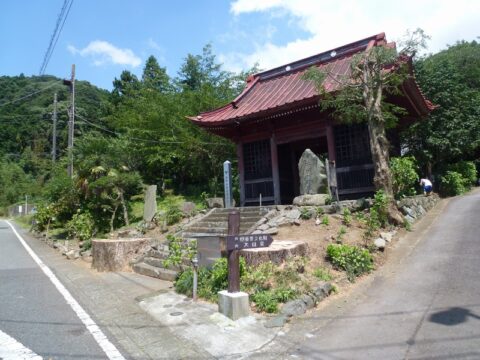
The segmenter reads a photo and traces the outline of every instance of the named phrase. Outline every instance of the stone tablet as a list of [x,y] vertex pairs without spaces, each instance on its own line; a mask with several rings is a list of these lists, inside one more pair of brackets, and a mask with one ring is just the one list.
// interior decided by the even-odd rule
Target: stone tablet
[[151,222],[153,219],[156,213],[157,209],[156,194],[157,190],[157,185],[149,185],[146,189],[144,199],[144,211],[143,220],[147,223]]
[[300,195],[311,194],[309,195],[316,194],[327,193],[327,175],[325,165],[310,149],[306,149],[300,159],[298,164],[300,181]]

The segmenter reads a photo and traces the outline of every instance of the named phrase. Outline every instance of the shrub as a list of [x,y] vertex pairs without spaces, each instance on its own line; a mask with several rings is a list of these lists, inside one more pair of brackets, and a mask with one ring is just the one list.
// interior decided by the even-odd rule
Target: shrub
[[35,228],[36,230],[41,231],[45,230],[53,220],[55,216],[55,212],[52,206],[48,206],[40,205],[37,208],[35,215],[34,213]]
[[173,265],[179,265],[185,260],[192,260],[196,252],[196,241],[188,242],[184,242],[183,238],[176,237],[170,234],[171,235],[167,235],[169,254],[163,263],[163,265],[167,268]]
[[415,184],[418,178],[417,171],[417,166],[416,161],[414,157],[397,157],[395,158],[391,158],[390,163],[390,168],[392,173],[393,183],[393,189],[396,197],[406,196],[410,196],[415,194]]
[[333,277],[328,269],[325,269],[321,267],[319,268],[318,268],[313,271],[313,275],[317,278],[324,281],[329,281],[333,279]]
[[70,237],[80,239],[78,240],[86,241],[91,240],[95,232],[95,225],[94,220],[91,214],[87,212],[78,212],[73,215],[72,219],[66,224],[66,228]]
[[344,225],[349,226],[350,226],[352,219],[352,217],[350,209],[346,208],[344,208],[343,211],[343,221]]
[[341,226],[339,229],[336,240],[337,243],[342,243],[343,241],[343,237],[346,233],[346,230],[344,226]]
[[373,258],[368,250],[354,246],[335,244],[330,244],[327,248],[327,257],[335,267],[346,271],[348,280],[353,282],[357,276],[370,271],[373,269]]
[[311,218],[313,214],[312,213],[309,209],[305,207],[301,207],[300,210],[300,218],[304,220],[307,220]]
[[376,218],[380,226],[383,227],[388,224],[388,198],[383,190],[380,190],[375,193],[372,205],[370,212],[371,217]]
[[274,292],[270,290],[266,291],[263,291],[256,293],[251,296],[252,301],[254,302],[258,310],[263,311],[269,313],[273,313],[277,312],[278,308],[278,301],[275,296]]
[[442,194],[449,196],[453,196],[461,194],[468,190],[468,186],[469,180],[464,178],[460,173],[453,171],[447,171],[445,175],[440,178],[440,187]]
[[174,205],[168,207],[165,214],[165,218],[167,225],[172,225],[179,222],[183,217],[184,215],[182,211],[180,210],[178,206]]
[[474,162],[464,161],[460,161],[460,162],[450,165],[448,168],[449,171],[453,171],[459,173],[465,180],[465,186],[469,188],[470,186],[475,184],[477,180],[477,174],[476,167]]
[[322,225],[328,226],[329,224],[329,219],[328,215],[324,215],[322,218],[322,222],[321,220]]
[[320,216],[324,215],[325,212],[323,208],[319,206],[315,208],[315,211],[316,217],[320,217]]

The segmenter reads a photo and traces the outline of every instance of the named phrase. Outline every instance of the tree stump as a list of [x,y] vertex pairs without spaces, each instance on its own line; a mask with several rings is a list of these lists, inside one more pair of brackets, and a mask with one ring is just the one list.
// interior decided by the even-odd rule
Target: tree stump
[[131,262],[132,262],[150,248],[151,239],[147,238],[136,238],[132,239],[96,239],[92,240],[92,268],[93,268],[99,271],[131,271]]
[[260,248],[244,250],[240,250],[240,256],[244,257],[247,264],[254,266],[270,261],[276,264],[280,264],[292,257],[297,256],[306,256],[308,248],[308,245],[304,242],[300,241],[280,240],[274,240],[270,247],[266,248]]

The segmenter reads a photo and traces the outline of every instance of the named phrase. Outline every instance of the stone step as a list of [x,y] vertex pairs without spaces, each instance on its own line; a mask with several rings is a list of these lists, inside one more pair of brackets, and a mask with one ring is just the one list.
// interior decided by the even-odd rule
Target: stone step
[[165,261],[164,259],[160,259],[152,257],[147,257],[143,258],[143,263],[150,265],[154,267],[161,268],[178,272],[182,271],[182,269],[181,265],[171,265],[167,267],[164,265]]
[[[228,229],[226,227],[222,228],[218,227],[203,227],[196,226],[189,228],[185,231],[195,233],[218,234],[226,234]],[[247,231],[252,227],[250,226],[240,226],[240,231],[239,231],[241,234],[246,232]]]
[[[198,227],[199,228],[213,228],[224,229],[228,228],[228,223],[226,222],[200,222],[191,226],[190,228]],[[241,228],[249,228],[255,224],[257,222],[250,221],[248,222],[241,222],[240,225]]]
[[178,272],[173,270],[155,267],[148,264],[141,262],[143,263],[138,263],[133,265],[133,271],[139,274],[156,278],[163,280],[175,282]]
[[165,259],[169,256],[169,252],[167,251],[162,251],[151,249],[149,249],[145,255],[146,257],[150,257],[160,259]]
[[[199,221],[200,222],[208,221],[211,222],[227,222],[228,220],[228,214],[213,214],[206,217]],[[256,222],[261,219],[264,215],[250,215],[246,216],[241,216],[241,222],[252,222],[252,221]]]
[[213,214],[219,214],[219,213],[223,214],[227,214],[231,212],[233,210],[239,211],[241,215],[242,214],[256,214],[263,215],[267,213],[267,212],[271,210],[271,208],[267,207],[243,207],[241,208],[228,208],[230,209],[224,208],[218,208],[214,210]]

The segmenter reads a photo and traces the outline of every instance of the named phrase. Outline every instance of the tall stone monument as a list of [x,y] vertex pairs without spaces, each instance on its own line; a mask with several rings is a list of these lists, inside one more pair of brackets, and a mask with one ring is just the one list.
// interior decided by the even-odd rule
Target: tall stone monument
[[145,223],[151,223],[156,213],[157,209],[156,195],[157,191],[157,185],[149,185],[146,189],[144,197],[144,212],[143,219]]
[[300,181],[300,194],[305,195],[324,194],[328,193],[327,174],[324,162],[319,159],[310,149],[306,149],[300,159],[298,164]]

